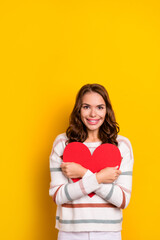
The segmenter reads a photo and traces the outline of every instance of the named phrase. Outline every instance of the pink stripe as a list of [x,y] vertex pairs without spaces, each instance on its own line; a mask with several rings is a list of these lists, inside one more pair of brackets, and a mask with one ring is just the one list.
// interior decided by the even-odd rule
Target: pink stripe
[[59,185],[53,185],[51,182],[50,184],[50,188],[48,189],[56,188],[54,187],[59,187]]
[[119,185],[118,186],[126,192],[128,193],[132,193],[131,192],[130,190],[123,187]]
[[88,195],[87,194],[84,187],[82,179],[81,181],[80,179],[79,183],[81,190],[84,195]]
[[120,207],[120,208],[124,209],[126,204],[126,197],[124,192],[121,186],[119,186],[121,189],[123,197],[122,199],[122,203]]
[[59,186],[55,193],[52,197],[53,201],[56,203],[56,197],[59,190],[64,184],[63,184]]

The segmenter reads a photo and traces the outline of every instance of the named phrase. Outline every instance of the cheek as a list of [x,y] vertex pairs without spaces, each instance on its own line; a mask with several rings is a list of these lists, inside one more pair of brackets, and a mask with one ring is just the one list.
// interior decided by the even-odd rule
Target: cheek
[[82,108],[81,113],[81,119],[85,117],[86,117],[86,113]]
[[102,118],[105,119],[106,113],[107,112],[102,112],[98,115]]
[[84,125],[85,123],[85,116],[84,112],[81,112],[81,113],[80,117],[82,122],[83,122]]

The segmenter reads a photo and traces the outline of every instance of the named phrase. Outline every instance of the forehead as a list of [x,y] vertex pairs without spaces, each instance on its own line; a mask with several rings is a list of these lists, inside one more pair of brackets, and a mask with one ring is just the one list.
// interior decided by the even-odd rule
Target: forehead
[[87,94],[86,92],[82,98],[82,104],[85,103],[89,104],[90,105],[96,105],[105,104],[105,102],[103,98],[99,93],[93,92],[87,92]]

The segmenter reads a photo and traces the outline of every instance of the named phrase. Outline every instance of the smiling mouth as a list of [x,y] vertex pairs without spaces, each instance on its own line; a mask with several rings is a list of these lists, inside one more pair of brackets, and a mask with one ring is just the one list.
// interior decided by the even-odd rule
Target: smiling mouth
[[93,125],[98,123],[100,119],[87,119],[87,121],[88,123]]

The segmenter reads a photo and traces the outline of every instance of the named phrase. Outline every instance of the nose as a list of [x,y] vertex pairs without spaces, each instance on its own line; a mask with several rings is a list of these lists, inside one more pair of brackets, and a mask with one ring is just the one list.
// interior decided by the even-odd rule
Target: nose
[[90,115],[91,117],[95,117],[96,116],[96,112],[94,108],[91,108]]

